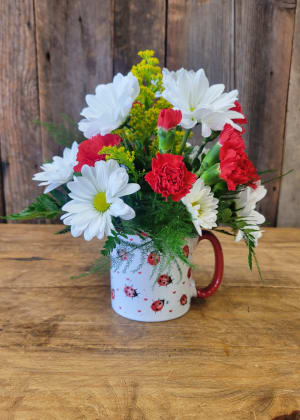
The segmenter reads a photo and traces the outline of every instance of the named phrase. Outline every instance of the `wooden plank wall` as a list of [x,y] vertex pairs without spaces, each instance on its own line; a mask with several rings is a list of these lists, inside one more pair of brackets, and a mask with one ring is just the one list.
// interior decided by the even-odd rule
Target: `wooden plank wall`
[[271,225],[300,226],[300,207],[299,171],[300,153],[297,128],[299,128],[300,52],[300,13],[294,0],[91,0],[87,3],[83,0],[3,0],[0,4],[0,51],[1,55],[0,78],[0,156],[1,160],[0,183],[0,215],[23,209],[41,190],[30,180],[41,162],[61,150],[50,139],[45,131],[32,123],[36,119],[59,122],[64,111],[76,121],[83,106],[85,94],[93,92],[96,84],[110,81],[114,73],[120,71],[126,73],[137,60],[136,51],[149,48],[155,50],[162,64],[174,69],[181,67],[196,69],[204,67],[211,83],[224,82],[228,90],[237,87],[240,92],[240,98],[249,121],[246,138],[249,155],[259,169],[289,169],[294,167],[296,171],[286,179],[274,181],[268,185],[269,194],[260,207]]

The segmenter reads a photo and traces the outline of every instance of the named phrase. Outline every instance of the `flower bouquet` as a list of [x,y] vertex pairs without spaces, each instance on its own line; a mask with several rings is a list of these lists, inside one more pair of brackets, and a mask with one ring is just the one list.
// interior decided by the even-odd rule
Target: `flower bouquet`
[[[114,310],[128,318],[152,321],[175,318],[186,312],[192,295],[207,297],[215,291],[221,280],[223,265],[221,247],[212,230],[234,235],[236,241],[243,239],[249,250],[249,264],[251,268],[257,242],[262,234],[260,227],[266,218],[255,210],[256,204],[267,194],[255,167],[246,154],[242,136],[247,122],[239,103],[237,89],[225,94],[223,84],[210,85],[203,69],[196,71],[181,69],[175,72],[160,68],[152,50],[138,53],[142,60],[127,75],[117,74],[111,83],[97,86],[95,93],[86,96],[87,107],[81,111],[83,118],[77,126],[86,139],[79,138],[63,150],[63,157],[54,156],[52,161],[41,165],[42,170],[32,178],[46,188],[44,193],[26,209],[9,217],[19,220],[41,217],[60,218],[74,237],[84,236],[85,240],[106,238],[101,254],[111,257],[112,302]],[[210,240],[214,246],[217,265],[213,284],[205,289],[196,289],[191,277],[191,253],[197,242],[204,238]]]

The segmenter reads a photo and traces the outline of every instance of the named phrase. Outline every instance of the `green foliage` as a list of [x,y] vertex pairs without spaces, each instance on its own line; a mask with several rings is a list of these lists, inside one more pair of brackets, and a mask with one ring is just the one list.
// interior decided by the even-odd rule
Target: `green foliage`
[[86,139],[85,138],[82,133],[78,130],[77,125],[70,117],[65,114],[61,114],[64,120],[64,124],[59,124],[48,122],[43,122],[38,120],[33,122],[36,124],[41,126],[45,128],[49,134],[56,143],[65,147],[70,147],[75,140],[79,143]]
[[104,245],[103,249],[101,250],[101,254],[104,256],[109,256],[110,254],[117,245],[121,243],[120,236],[125,237],[126,237],[126,234],[121,232],[111,231],[111,235],[108,236]]
[[11,220],[27,220],[41,218],[51,219],[60,216],[61,212],[61,207],[60,203],[50,196],[45,194],[42,194],[28,207],[19,213],[12,214],[6,217],[6,219]]
[[224,199],[219,201],[218,206],[217,224],[226,224],[231,221],[231,220],[233,213],[232,208],[234,208],[234,204],[233,200],[224,200]]
[[[136,216],[133,220],[125,221],[117,218],[114,223],[117,228],[118,236],[121,232],[126,235],[133,234],[141,235],[141,232],[146,232],[152,240],[153,249],[162,254],[168,257],[170,261],[176,257],[188,264],[191,265],[183,254],[182,249],[185,244],[185,239],[198,236],[192,222],[190,214],[182,202],[175,202],[171,200],[166,201],[152,192],[147,193],[143,193],[142,199],[135,203],[136,197],[130,196],[126,198],[126,202],[136,210]],[[109,243],[107,248],[111,250],[104,255],[107,255],[117,243],[114,239],[109,238]]]
[[[283,177],[288,175],[294,171],[294,169],[292,169],[282,174],[280,174],[280,175],[267,180],[265,180],[261,183],[264,185],[268,183],[273,182],[275,180],[283,178]],[[267,171],[264,172],[267,173]]]
[[245,226],[243,230],[242,228],[245,243],[247,244],[248,248],[248,264],[251,271],[252,271],[253,262],[253,258],[254,259],[261,281],[262,279],[262,275],[260,267],[256,256],[255,249],[255,239],[252,233],[256,231],[253,229],[245,229]]
[[70,200],[67,194],[68,194],[69,190],[68,191],[67,187],[62,187],[62,190],[56,189],[51,191],[50,193],[55,200],[56,200],[57,204],[61,207],[65,204]]
[[71,227],[70,226],[66,226],[66,227],[55,233],[56,234],[58,235],[61,234],[69,233],[71,231]]

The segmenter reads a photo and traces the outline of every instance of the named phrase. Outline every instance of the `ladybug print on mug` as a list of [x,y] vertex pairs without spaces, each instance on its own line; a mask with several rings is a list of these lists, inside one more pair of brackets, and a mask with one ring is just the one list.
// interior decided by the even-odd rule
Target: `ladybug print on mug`
[[129,297],[133,298],[138,296],[137,290],[130,286],[125,286],[124,288],[124,292],[127,297]]
[[118,256],[120,257],[122,261],[124,261],[128,260],[129,256],[128,252],[125,250],[127,249],[121,248],[117,251]]
[[154,301],[151,306],[151,308],[154,312],[158,312],[162,310],[164,306],[164,302],[166,301],[159,299],[155,301]]
[[171,277],[165,274],[164,274],[160,276],[159,276],[157,280],[158,285],[161,286],[167,286],[172,283],[172,281]]
[[151,252],[148,256],[147,260],[150,265],[157,265],[160,261],[160,255],[154,252]]
[[183,305],[187,304],[187,295],[183,294],[180,299],[180,304]]

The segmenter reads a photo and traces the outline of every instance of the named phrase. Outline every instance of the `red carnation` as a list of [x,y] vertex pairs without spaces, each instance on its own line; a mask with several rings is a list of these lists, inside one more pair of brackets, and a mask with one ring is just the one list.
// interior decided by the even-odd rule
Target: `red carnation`
[[152,159],[152,171],[146,174],[145,178],[155,192],[160,194],[167,199],[170,195],[173,201],[178,201],[188,193],[196,179],[196,175],[188,171],[183,161],[183,156],[170,154],[167,153],[163,154],[158,153],[156,157]]
[[166,109],[162,109],[160,112],[158,119],[158,123],[157,126],[162,128],[167,131],[170,129],[174,128],[180,123],[182,118],[182,114],[180,110]]
[[103,147],[108,146],[112,146],[119,145],[123,138],[115,134],[108,134],[104,136],[98,135],[94,136],[87,140],[86,140],[79,144],[78,150],[77,157],[78,164],[74,168],[74,172],[80,172],[83,165],[94,166],[95,162],[101,160],[105,160],[105,155],[99,155],[98,153]]
[[234,111],[235,111],[239,113],[243,114],[244,118],[238,119],[233,119],[233,123],[234,122],[237,124],[247,124],[248,122],[246,118],[242,112],[242,108],[240,103],[237,101],[234,102],[235,106],[229,110]]
[[245,149],[245,145],[242,137],[242,133],[237,130],[234,128],[229,124],[225,124],[224,128],[223,129],[220,134],[219,141],[220,145],[224,145],[230,141],[230,145],[239,150],[240,151],[244,151]]
[[229,190],[234,191],[237,185],[247,185],[255,189],[257,186],[255,182],[259,180],[260,178],[253,164],[249,159],[245,151],[245,146],[241,134],[227,123],[220,135],[220,143],[222,146],[220,150],[220,175],[226,182]]

